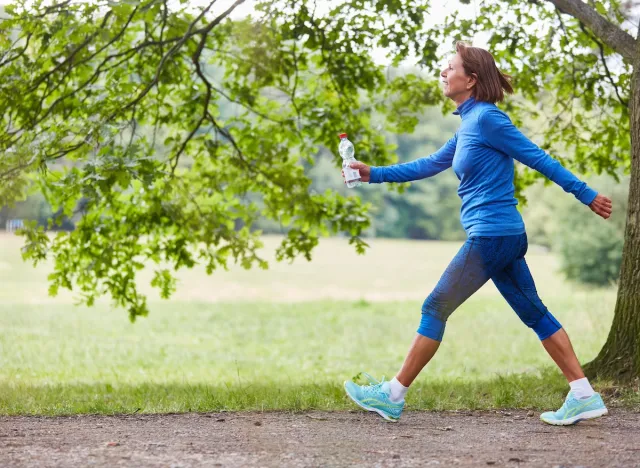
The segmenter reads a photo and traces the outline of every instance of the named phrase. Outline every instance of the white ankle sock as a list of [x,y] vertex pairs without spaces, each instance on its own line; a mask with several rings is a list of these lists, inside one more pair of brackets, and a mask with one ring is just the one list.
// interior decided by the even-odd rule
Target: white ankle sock
[[570,387],[576,399],[583,399],[591,397],[595,393],[589,382],[586,377],[570,382]]
[[395,403],[404,400],[406,394],[409,388],[404,386],[398,381],[396,377],[395,377],[389,382],[390,386],[390,400]]

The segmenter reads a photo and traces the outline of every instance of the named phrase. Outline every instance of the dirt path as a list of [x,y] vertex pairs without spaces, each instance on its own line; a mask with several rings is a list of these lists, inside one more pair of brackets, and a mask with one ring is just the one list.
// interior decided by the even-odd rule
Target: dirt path
[[27,466],[49,467],[58,466],[150,466],[175,467],[208,466],[443,466],[536,466],[561,467],[640,466],[640,413],[615,409],[609,417],[571,427],[559,428],[544,425],[526,412],[463,412],[457,413],[407,412],[399,424],[386,423],[374,415],[361,412],[333,413],[234,413],[100,417],[37,418],[31,417],[0,418],[0,465],[16,467]]

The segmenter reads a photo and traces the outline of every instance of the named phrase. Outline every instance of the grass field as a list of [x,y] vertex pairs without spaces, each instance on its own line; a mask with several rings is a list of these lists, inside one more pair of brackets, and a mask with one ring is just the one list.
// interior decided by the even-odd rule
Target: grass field
[[[323,239],[312,263],[275,264],[267,271],[233,269],[210,277],[196,270],[182,274],[179,292],[171,301],[152,300],[150,316],[130,324],[124,311],[111,309],[106,301],[91,309],[74,307],[72,294],[54,298],[47,297],[46,267],[34,269],[20,260],[18,237],[0,236],[0,414],[53,414],[200,411],[244,409],[338,409],[350,407],[342,394],[341,383],[362,371],[391,377],[398,368],[419,321],[422,301],[460,245],[448,243],[374,240],[366,257],[355,255],[344,239]],[[550,362],[533,333],[521,324],[493,286],[489,284],[451,316],[441,350],[420,377],[408,400],[409,407],[435,409],[502,407],[551,407],[561,402],[566,388],[561,377],[549,368]],[[566,283],[558,273],[554,256],[532,248],[528,258],[543,300],[570,333],[581,361],[592,359],[603,344],[611,321],[616,291],[585,289]],[[267,237],[265,254],[272,251],[278,239]]]

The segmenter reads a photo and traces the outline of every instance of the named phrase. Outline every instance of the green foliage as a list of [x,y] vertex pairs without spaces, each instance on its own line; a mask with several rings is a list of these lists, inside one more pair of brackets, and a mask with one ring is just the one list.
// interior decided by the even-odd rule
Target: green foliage
[[629,191],[629,178],[621,175],[619,183],[607,176],[599,176],[586,179],[590,186],[595,187],[612,199],[614,210],[612,216],[606,221],[597,216],[559,188],[548,183],[539,182],[526,190],[525,194],[529,201],[523,211],[523,215],[530,243],[545,246],[554,250],[559,256],[562,271],[568,279],[590,285],[606,286],[618,279],[621,261]]
[[557,237],[562,268],[568,279],[591,285],[604,286],[617,282],[621,265],[628,192],[628,179],[623,178],[621,185],[615,185],[605,179],[600,178],[599,185],[606,189],[612,199],[615,211],[612,217],[606,221],[594,216],[585,217],[580,211],[566,205],[557,210],[557,214],[563,221],[557,224]]
[[384,46],[395,63],[418,51],[426,8],[411,0],[345,0],[323,15],[304,2],[258,1],[256,17],[232,22],[227,15],[244,0],[236,0],[227,11],[212,10],[215,1],[201,7],[164,1],[59,3],[20,0],[8,7],[0,29],[0,95],[3,108],[0,141],[0,206],[22,198],[33,179],[53,208],[70,217],[83,200],[76,230],[50,239],[34,226],[23,255],[35,263],[54,258],[51,292],[64,288],[76,291],[88,305],[104,294],[129,311],[131,319],[148,312],[146,297],[138,291],[136,276],[143,265],[153,261],[159,265],[153,283],[166,298],[175,287],[174,271],[203,264],[209,273],[235,262],[247,268],[268,265],[258,254],[260,232],[252,228],[259,216],[285,226],[288,234],[276,252],[279,260],[309,257],[321,234],[346,233],[359,253],[366,245],[360,236],[371,224],[361,200],[330,191],[313,192],[304,170],[321,148],[335,148],[337,132],[345,130],[358,137],[358,146],[372,164],[389,164],[394,158],[381,129],[411,130],[421,109],[441,98],[433,86],[413,77],[400,77],[389,83],[382,69],[371,60],[371,47]]
[[579,229],[564,229],[560,238],[560,250],[562,261],[562,269],[569,279],[592,285],[605,286],[617,281],[619,275],[622,256],[622,250],[624,237],[615,228],[612,224],[603,225],[590,221],[581,225]]

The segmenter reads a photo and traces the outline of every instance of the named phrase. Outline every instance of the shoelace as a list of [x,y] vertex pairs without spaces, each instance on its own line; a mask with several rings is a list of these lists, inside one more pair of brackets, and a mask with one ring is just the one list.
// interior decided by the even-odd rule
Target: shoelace
[[377,385],[385,381],[384,375],[381,381],[379,381],[366,372],[362,372],[361,374],[365,377],[366,377],[370,384],[373,385]]
[[385,381],[384,375],[380,381],[379,381],[366,372],[362,372],[362,375],[369,381],[370,385],[366,386],[362,386],[363,391],[369,394],[376,396],[386,396],[386,392],[382,391],[382,386]]

